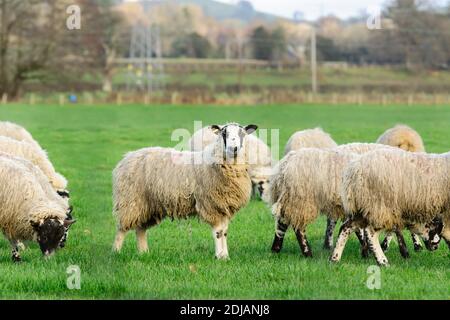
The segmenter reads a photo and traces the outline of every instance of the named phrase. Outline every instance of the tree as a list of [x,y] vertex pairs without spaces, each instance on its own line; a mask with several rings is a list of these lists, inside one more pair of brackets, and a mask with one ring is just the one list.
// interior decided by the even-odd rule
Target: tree
[[204,37],[195,32],[193,32],[186,36],[182,35],[174,41],[172,48],[172,56],[177,57],[183,56],[187,57],[200,58],[205,58],[209,57],[212,48],[210,42]]
[[253,50],[253,54],[255,59],[264,60],[271,60],[273,55],[273,39],[271,33],[267,29],[262,26],[260,26],[253,30],[251,37],[251,42]]

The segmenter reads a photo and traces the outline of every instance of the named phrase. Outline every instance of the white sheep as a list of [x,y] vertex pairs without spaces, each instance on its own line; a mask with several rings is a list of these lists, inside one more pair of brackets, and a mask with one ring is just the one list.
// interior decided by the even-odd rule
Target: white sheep
[[[365,228],[366,236],[378,263],[382,265],[387,265],[388,261],[378,241],[379,233],[384,230],[400,233],[403,228],[408,227],[414,232],[423,236],[427,245],[435,249],[429,238],[430,228],[436,228],[436,218],[441,218],[445,222],[450,220],[450,152],[442,155],[419,153],[411,153],[396,149],[381,149],[367,153],[351,163],[346,169],[343,178],[341,193],[343,203],[346,213],[351,217],[342,225],[334,251],[330,259],[335,262],[340,261],[345,244],[349,234],[357,228]],[[442,235],[448,245],[450,238],[450,225],[445,226]],[[405,246],[403,240],[400,246]]]
[[[272,166],[274,162],[270,149],[265,142],[254,135],[247,135],[245,142],[246,155],[248,156],[249,172],[252,182],[252,188],[254,194],[258,193],[262,199],[265,199],[265,192],[268,188],[269,183],[272,172]],[[205,147],[215,142],[217,136],[212,129],[210,125],[195,132],[188,142],[189,150],[192,151],[203,151]]]
[[126,234],[129,230],[136,230],[139,251],[144,252],[148,250],[146,230],[166,217],[177,218],[185,218],[192,215],[197,215],[204,221],[212,226],[215,243],[215,254],[218,259],[228,258],[227,235],[229,222],[236,212],[249,202],[251,191],[251,185],[245,153],[245,139],[258,128],[253,124],[245,127],[232,123],[222,127],[215,125],[210,127],[216,132],[216,141],[200,152],[185,151],[181,152],[166,148],[145,148],[129,153],[119,163],[113,171],[113,193],[114,211],[118,224],[118,228],[113,250],[120,251]]
[[75,220],[68,219],[67,210],[56,198],[50,199],[42,187],[41,183],[34,173],[26,166],[19,161],[6,157],[0,157],[0,179],[1,183],[0,194],[0,229],[12,246],[12,260],[17,262],[21,260],[18,247],[18,243],[22,241],[29,241],[33,240],[38,242],[42,253],[46,256],[52,255],[64,239],[66,231]]
[[319,149],[328,148],[333,148],[337,146],[337,143],[333,140],[329,134],[325,132],[320,128],[316,128],[312,129],[307,129],[302,131],[298,131],[293,134],[289,139],[285,147],[284,155],[288,154],[290,151],[294,151],[303,148],[321,148]]
[[5,136],[20,141],[24,141],[34,145],[39,148],[41,148],[39,144],[25,128],[17,124],[11,122],[5,121],[0,121],[0,136]]
[[[321,211],[334,221],[345,218],[345,213],[343,209],[340,194],[341,176],[346,166],[353,160],[359,157],[355,154],[328,149],[304,148],[296,151],[292,151],[285,156],[274,170],[270,185],[270,202],[276,222],[276,228],[272,251],[278,253],[281,249],[287,227],[292,226],[296,234],[303,256],[313,256],[306,237],[306,227],[318,217]],[[365,245],[363,237],[357,233],[364,250]]]
[[38,147],[34,145],[24,141],[20,141],[4,136],[0,136],[0,151],[15,156],[21,157],[31,162],[35,165],[39,167],[42,171],[48,178],[51,184],[56,191],[62,195],[68,195],[67,189],[67,180],[60,174],[56,172],[52,164],[49,160],[45,151]]
[[391,128],[386,131],[378,138],[377,143],[388,145],[402,149],[406,151],[415,152],[425,152],[425,149],[423,141],[420,135],[413,129],[408,126],[404,125],[398,125],[392,128]]

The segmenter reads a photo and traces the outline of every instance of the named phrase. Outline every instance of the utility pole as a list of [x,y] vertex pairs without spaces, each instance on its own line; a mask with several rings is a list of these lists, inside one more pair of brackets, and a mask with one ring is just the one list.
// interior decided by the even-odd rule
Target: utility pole
[[317,61],[316,34],[316,30],[315,26],[312,26],[311,33],[311,48],[310,52],[311,58],[311,66],[312,86],[312,93],[315,94],[317,93]]

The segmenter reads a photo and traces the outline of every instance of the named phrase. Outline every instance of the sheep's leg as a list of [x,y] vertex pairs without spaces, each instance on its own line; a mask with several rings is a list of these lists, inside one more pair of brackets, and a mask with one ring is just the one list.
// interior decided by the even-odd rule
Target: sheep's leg
[[312,252],[309,245],[306,235],[306,230],[304,229],[302,230],[295,230],[295,233],[299,244],[303,255],[306,257],[312,257]]
[[381,247],[383,251],[387,251],[389,247],[391,240],[392,242],[393,236],[392,232],[387,232],[382,244],[381,243]]
[[127,232],[122,230],[118,229],[113,246],[113,250],[116,252],[120,252],[121,249]]
[[19,251],[19,243],[21,243],[21,242],[14,240],[10,240],[10,242],[12,249],[12,261],[16,263],[21,262],[21,257]]
[[359,229],[356,230],[355,233],[360,243],[361,247],[361,255],[363,258],[367,258],[369,255],[369,248],[367,240],[364,235],[364,229],[359,228]]
[[345,245],[351,233],[355,231],[356,227],[351,219],[348,219],[348,220],[344,222],[340,229],[338,238],[336,242],[335,247],[331,256],[330,259],[331,262],[339,262],[342,256],[343,251],[345,247]]
[[383,251],[381,248],[379,241],[379,236],[380,230],[375,231],[372,227],[369,227],[365,229],[365,235],[371,249],[375,256],[377,263],[381,266],[388,266],[388,260]]
[[401,252],[402,257],[406,259],[410,257],[402,232],[400,230],[396,230],[395,233],[396,234],[399,246],[400,254]]
[[411,231],[411,235],[414,247],[414,250],[417,252],[421,251],[423,248],[420,238],[418,235],[412,232]]
[[281,222],[280,219],[276,219],[276,226],[275,235],[272,246],[271,250],[275,253],[279,253],[281,251],[285,235],[287,230],[289,226],[288,225]]
[[[213,227],[213,236],[215,243],[215,255],[217,259],[227,259],[228,257],[228,249],[223,247],[227,245],[223,238],[225,237],[224,223],[217,224],[219,225]],[[228,223],[226,223],[227,227]]]
[[142,228],[138,227],[137,229],[136,227],[136,232],[138,251],[141,253],[145,253],[149,251],[148,246],[146,231],[148,231],[144,228]]
[[337,221],[329,218],[327,220],[327,225],[326,230],[324,243],[323,247],[328,250],[332,249],[333,245],[333,235],[336,224]]

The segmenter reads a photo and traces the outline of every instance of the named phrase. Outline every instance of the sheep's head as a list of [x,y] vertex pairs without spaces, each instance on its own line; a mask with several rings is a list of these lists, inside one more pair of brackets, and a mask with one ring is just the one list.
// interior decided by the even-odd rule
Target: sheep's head
[[223,140],[223,151],[225,159],[236,159],[239,153],[244,146],[244,142],[245,136],[252,133],[257,129],[257,125],[248,125],[244,127],[236,123],[232,123],[222,126],[216,125],[212,125],[211,128],[214,133],[221,136]]
[[36,235],[36,239],[44,256],[48,257],[54,254],[54,253],[60,246],[66,235],[66,233],[69,228],[75,221],[75,220],[67,218],[65,220],[61,220],[56,218],[47,218],[39,221],[30,221],[32,227]]

